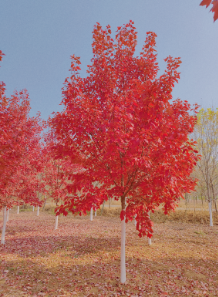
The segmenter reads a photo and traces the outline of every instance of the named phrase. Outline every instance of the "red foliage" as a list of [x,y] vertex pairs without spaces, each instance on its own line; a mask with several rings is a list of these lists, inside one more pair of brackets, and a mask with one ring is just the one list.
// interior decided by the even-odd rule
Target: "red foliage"
[[205,4],[206,8],[211,4],[213,5],[213,6],[210,11],[212,11],[214,14],[214,23],[218,18],[218,0],[204,0],[199,4],[202,6],[204,6]]
[[[44,127],[44,126],[39,117],[40,116],[29,118],[30,105],[29,98],[26,90],[19,92],[15,92],[11,98],[7,98],[5,95],[5,86],[3,82],[0,86],[0,124],[1,128],[0,143],[0,209],[4,204],[8,207],[25,202],[32,204],[41,204],[36,196],[36,191],[37,175],[42,165],[39,157],[41,148],[40,141],[40,134]],[[0,57],[2,56],[2,52],[0,52]]]
[[79,57],[72,56],[71,69],[72,73],[71,77],[66,79],[63,94],[64,111],[55,115],[49,122],[57,141],[56,147],[59,157],[68,156],[72,162],[79,158],[83,165],[84,170],[73,176],[72,183],[68,189],[73,195],[65,200],[64,205],[59,206],[59,213],[76,212],[85,212],[92,207],[98,208],[102,202],[110,197],[117,199],[121,198],[121,219],[132,220],[137,213],[137,228],[140,236],[152,234],[152,224],[147,214],[162,203],[166,214],[175,207],[178,200],[185,192],[189,192],[194,189],[196,182],[190,176],[199,157],[193,147],[194,142],[187,137],[193,131],[196,120],[197,104],[192,110],[187,101],[178,100],[171,102],[174,84],[181,78],[177,69],[181,62],[180,58],[166,57],[167,67],[164,74],[157,78],[158,66],[156,59],[155,39],[157,34],[148,31],[145,43],[139,57],[134,57],[137,35],[132,20],[126,25],[118,28],[115,41],[111,37],[110,25],[104,31],[98,22],[94,27],[92,48],[94,56],[86,78],[81,78],[78,73],[80,61]]
[[43,180],[46,185],[47,197],[51,197],[55,202],[57,207],[61,200],[67,199],[68,193],[68,187],[71,187],[70,176],[72,177],[81,167],[76,164],[72,164],[69,158],[66,158],[58,159],[54,153],[55,140],[53,136],[51,130],[45,137],[45,141],[46,145],[43,150],[45,166],[42,175]]

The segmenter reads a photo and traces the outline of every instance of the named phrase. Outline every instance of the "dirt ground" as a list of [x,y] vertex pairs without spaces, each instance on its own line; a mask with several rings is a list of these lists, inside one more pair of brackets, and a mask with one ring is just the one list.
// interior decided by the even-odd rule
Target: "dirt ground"
[[[46,212],[41,212],[38,218],[35,212],[29,211],[21,212],[18,216],[15,209],[10,211],[10,219],[7,225],[5,246],[0,245],[0,296],[36,296],[117,296],[218,296],[218,226],[210,227],[206,224],[199,224],[171,221],[165,221],[165,223],[154,223],[154,235],[150,247],[147,238],[139,238],[133,222],[128,222],[126,226],[126,262],[127,280],[126,284],[120,284],[120,254],[121,226],[120,219],[116,217],[98,216],[91,222],[89,216],[77,217],[70,215],[59,218],[59,230],[54,230],[55,216]],[[2,226],[2,218],[0,218],[0,229]]]

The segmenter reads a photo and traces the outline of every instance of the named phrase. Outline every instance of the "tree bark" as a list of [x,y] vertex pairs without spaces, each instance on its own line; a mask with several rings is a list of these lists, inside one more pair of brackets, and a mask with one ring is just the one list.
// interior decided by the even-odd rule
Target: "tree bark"
[[7,223],[9,220],[9,208],[7,211]]
[[17,214],[19,214],[19,205],[17,209]]
[[3,209],[3,224],[2,231],[1,240],[1,244],[5,244],[5,239],[6,225],[7,218],[6,215],[7,217],[6,212],[6,206],[4,206]]
[[209,208],[210,220],[210,227],[213,227],[213,223],[212,212],[212,204],[210,200],[209,204]]
[[[151,245],[151,238],[148,237],[148,244]],[[148,215],[150,219],[150,211],[148,214]]]
[[[126,273],[125,256],[125,239],[126,235],[125,230],[125,216],[124,218],[121,222],[121,283],[125,283],[126,281]],[[125,210],[125,197],[121,197],[121,204],[122,210]]]
[[33,207],[33,213],[34,211],[34,205]]
[[39,205],[37,208],[37,216],[39,216]]
[[93,208],[91,208],[90,215],[90,221],[93,221]]

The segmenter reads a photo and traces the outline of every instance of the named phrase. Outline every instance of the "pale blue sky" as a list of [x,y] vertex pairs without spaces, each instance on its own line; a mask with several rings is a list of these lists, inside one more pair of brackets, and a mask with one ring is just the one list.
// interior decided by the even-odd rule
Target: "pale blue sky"
[[205,108],[213,106],[218,108],[218,21],[214,23],[212,13],[204,7],[199,6],[200,0],[93,0],[0,0],[0,49],[5,53],[0,70],[0,80],[6,82],[7,97],[15,90],[27,89],[30,95],[32,111],[31,116],[36,115],[37,111],[41,112],[42,118],[46,120],[51,113],[62,110],[60,104],[62,96],[61,90],[64,80],[70,73],[70,55],[74,54],[81,57],[82,67],[81,75],[85,77],[87,67],[92,57],[92,36],[93,26],[98,22],[104,27],[110,23],[113,35],[116,28],[133,20],[138,33],[138,43],[136,53],[138,55],[145,39],[147,31],[154,31],[157,35],[157,48],[160,73],[164,73],[165,65],[164,59],[169,55],[182,58],[182,64],[180,68],[181,78],[173,92],[174,99],[178,98],[202,105]]

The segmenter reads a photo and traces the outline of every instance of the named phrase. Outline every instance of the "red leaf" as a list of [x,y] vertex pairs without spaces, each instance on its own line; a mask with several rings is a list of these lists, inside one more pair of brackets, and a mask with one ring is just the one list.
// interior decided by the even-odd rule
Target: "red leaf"
[[215,0],[212,2],[213,6],[211,9],[212,12],[214,12],[214,23],[218,18],[218,0]]
[[207,7],[211,4],[212,0],[204,0],[200,3],[200,7],[201,6],[207,5],[205,6]]

